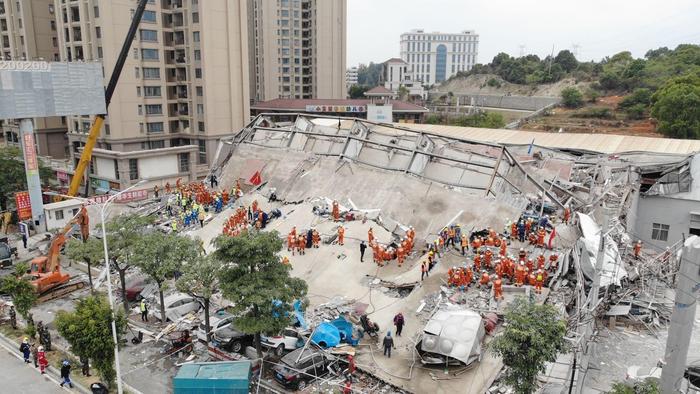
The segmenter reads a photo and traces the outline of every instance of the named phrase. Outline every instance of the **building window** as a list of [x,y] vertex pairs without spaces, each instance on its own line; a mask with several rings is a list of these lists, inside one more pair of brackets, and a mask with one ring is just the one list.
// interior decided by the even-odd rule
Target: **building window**
[[97,50],[97,55],[99,59],[102,59],[103,57],[103,51],[102,47],[98,47]]
[[163,122],[150,122],[146,124],[148,134],[149,133],[160,133],[164,131],[164,126]]
[[156,22],[156,12],[154,11],[145,10],[143,14],[142,19],[143,22],[147,22],[154,23]]
[[198,131],[201,132],[205,132],[205,123],[203,122],[198,122]]
[[55,211],[55,216],[56,220],[63,220],[64,218],[64,214],[63,210],[59,210]]
[[670,227],[670,226],[665,224],[653,223],[652,228],[652,234],[651,238],[654,240],[662,241],[666,242],[668,239],[668,234]]
[[204,108],[203,104],[197,104],[197,114],[199,115],[203,115],[204,113]]
[[99,12],[99,8],[98,6],[94,6],[94,16],[95,18],[99,18],[100,14]]
[[178,153],[179,159],[179,172],[181,173],[185,173],[190,171],[189,162],[189,153],[180,153],[179,155]]
[[143,107],[142,105],[138,105],[137,110],[138,115],[143,115]]
[[50,23],[51,29],[52,31],[56,31],[56,22],[53,20],[51,20]]
[[199,13],[197,12],[193,12],[192,15],[192,23],[199,23]]
[[143,60],[158,60],[159,58],[159,54],[158,49],[141,49],[141,55]]
[[153,30],[149,30],[141,29],[140,32],[140,40],[143,41],[157,42],[158,41],[157,36],[157,31]]
[[199,50],[195,50],[194,53],[194,59],[197,61],[201,60],[201,51]]
[[140,78],[140,69],[139,67],[135,67],[134,70],[135,74],[135,78],[138,79]]
[[143,70],[143,78],[146,79],[160,79],[160,68],[148,68],[144,67]]
[[138,59],[138,48],[133,48],[133,57],[134,59]]
[[204,96],[203,95],[203,87],[199,86],[197,86],[196,89],[196,95],[200,97]]
[[199,152],[198,159],[198,163],[201,164],[206,164],[207,157],[206,156],[206,141],[204,140],[198,140]]
[[164,140],[157,140],[155,141],[151,141],[143,142],[141,146],[142,146],[142,149],[160,149],[165,147],[165,143]]
[[138,179],[138,159],[129,159],[129,174],[130,180],[134,180]]
[[193,33],[193,42],[200,42],[200,32],[196,31],[194,32]]
[[197,79],[201,79],[202,77],[202,72],[201,68],[196,68],[195,71],[195,76]]
[[52,43],[53,47],[58,47],[58,42],[56,37],[52,37]]
[[141,88],[142,87],[138,86],[136,88],[137,93],[137,97],[141,97]]
[[436,55],[436,73],[435,82],[441,82],[445,80],[446,76],[447,49],[445,45],[441,44],[437,46]]
[[96,38],[101,38],[101,27],[97,27],[95,28]]
[[146,106],[145,104],[146,114],[149,115],[162,115],[162,105],[158,104],[147,104]]
[[144,96],[147,97],[161,97],[161,87],[157,86],[147,86],[145,87],[144,88]]

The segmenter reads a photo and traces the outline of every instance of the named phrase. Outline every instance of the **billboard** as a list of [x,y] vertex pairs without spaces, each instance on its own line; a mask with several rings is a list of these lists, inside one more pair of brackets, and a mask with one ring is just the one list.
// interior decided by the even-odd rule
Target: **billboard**
[[15,192],[15,199],[18,215],[19,221],[30,219],[32,219],[32,209],[29,192],[27,191],[20,192]]
[[305,112],[321,112],[344,113],[363,113],[367,111],[367,107],[363,105],[306,105]]
[[105,96],[102,68],[101,63],[82,63],[27,61],[0,61],[0,119],[16,119],[57,116],[106,114]]
[[[120,203],[142,200],[148,198],[148,189],[142,189],[140,190],[135,190],[126,192],[119,195],[114,201]],[[99,204],[105,203],[114,194],[104,194],[102,195],[92,196],[87,199]]]
[[367,120],[380,123],[391,123],[393,118],[393,106],[390,104],[386,105],[368,105],[367,110]]

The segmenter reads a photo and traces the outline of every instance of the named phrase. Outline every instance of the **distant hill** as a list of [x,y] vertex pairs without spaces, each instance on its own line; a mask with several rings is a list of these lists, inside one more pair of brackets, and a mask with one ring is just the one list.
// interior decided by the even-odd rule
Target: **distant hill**
[[493,74],[475,74],[464,77],[453,78],[440,85],[433,88],[429,93],[438,95],[450,92],[454,94],[481,94],[504,95],[538,96],[551,97],[559,97],[561,90],[567,87],[575,87],[581,90],[587,89],[591,83],[582,81],[578,82],[573,78],[569,77],[553,83],[532,85],[511,83],[504,80],[500,76]]

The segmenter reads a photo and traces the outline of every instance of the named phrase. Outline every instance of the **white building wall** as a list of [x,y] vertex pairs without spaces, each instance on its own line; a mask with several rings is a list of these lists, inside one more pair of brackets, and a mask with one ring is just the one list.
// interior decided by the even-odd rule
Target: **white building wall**
[[[646,248],[652,249],[661,248],[656,251],[662,252],[665,247],[673,244],[682,239],[684,234],[687,238],[690,233],[690,224],[691,212],[700,213],[700,201],[679,199],[664,197],[652,196],[646,197],[640,196],[637,205],[635,225],[632,235],[633,239],[640,239],[646,244]],[[654,223],[663,224],[669,226],[668,236],[667,241],[652,239],[652,231]]]
[[178,158],[176,154],[149,158],[139,158],[138,166],[139,170],[140,178],[153,178],[162,177],[170,175],[174,175],[178,173]]
[[[78,201],[74,204],[76,205],[71,205],[53,209],[50,204],[45,205],[44,209],[47,231],[63,228],[73,217],[82,204],[82,202]],[[60,211],[62,212],[62,216],[56,213]],[[61,218],[59,219],[59,215]]]
[[[468,71],[477,63],[479,35],[472,31],[467,31],[457,34],[442,33],[438,32],[426,33],[422,30],[415,30],[401,35],[401,58],[409,64],[415,80],[422,81],[425,86],[441,82],[460,71]],[[445,60],[444,77],[438,74],[437,54],[439,45],[445,45]]]
[[111,179],[115,179],[115,165],[113,159],[96,157],[95,159],[96,167],[95,171],[96,175],[102,178]]

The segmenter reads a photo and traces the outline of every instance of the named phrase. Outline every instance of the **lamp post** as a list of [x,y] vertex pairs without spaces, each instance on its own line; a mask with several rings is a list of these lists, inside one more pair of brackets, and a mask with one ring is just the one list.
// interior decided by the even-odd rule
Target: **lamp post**
[[117,386],[118,394],[122,394],[123,392],[119,359],[117,333],[114,312],[114,301],[112,293],[112,287],[110,269],[110,263],[108,251],[105,223],[105,212],[109,205],[120,195],[146,182],[148,180],[144,179],[137,183],[111,196],[103,205],[100,211],[100,215],[102,230],[103,245],[107,279],[108,295],[111,313],[111,326],[114,343],[114,350],[116,373]]

